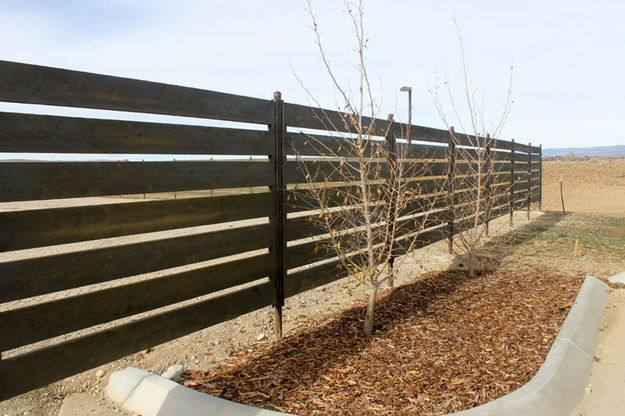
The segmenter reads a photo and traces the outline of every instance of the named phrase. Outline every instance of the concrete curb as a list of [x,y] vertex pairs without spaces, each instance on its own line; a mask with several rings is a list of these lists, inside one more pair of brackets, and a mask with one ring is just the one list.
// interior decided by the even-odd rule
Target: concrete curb
[[[452,414],[458,416],[523,415],[541,416],[570,415],[583,397],[599,337],[608,290],[608,285],[589,275],[585,280],[571,309],[544,363],[532,380],[514,392],[478,407]],[[283,415],[287,414],[240,404],[198,392],[155,374],[137,368],[129,367],[111,375],[107,389],[108,396],[127,410],[146,416],[190,415],[259,416]]]
[[149,372],[133,367],[128,367],[123,370],[112,373],[106,391],[107,395],[125,409],[146,416],[176,416],[180,415],[193,416],[219,415],[224,416],[253,416],[286,415],[286,414],[244,405],[208,395],[183,386],[173,381]]
[[624,283],[625,285],[625,271],[619,273],[614,275],[608,279],[611,283]]

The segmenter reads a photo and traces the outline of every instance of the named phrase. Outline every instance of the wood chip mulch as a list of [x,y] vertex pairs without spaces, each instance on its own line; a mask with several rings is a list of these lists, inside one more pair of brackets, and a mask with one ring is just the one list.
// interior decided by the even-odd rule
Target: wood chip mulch
[[352,308],[318,326],[311,319],[310,328],[287,337],[279,342],[258,344],[209,372],[188,374],[185,384],[198,390],[227,399],[259,407],[303,415],[421,415],[444,414],[477,406],[513,391],[530,380],[541,365],[581,285],[582,276],[570,277],[548,269],[537,270],[509,268],[492,272],[470,279],[462,272],[430,273],[419,281],[388,291],[378,302],[375,333],[367,338],[362,331],[364,308]]

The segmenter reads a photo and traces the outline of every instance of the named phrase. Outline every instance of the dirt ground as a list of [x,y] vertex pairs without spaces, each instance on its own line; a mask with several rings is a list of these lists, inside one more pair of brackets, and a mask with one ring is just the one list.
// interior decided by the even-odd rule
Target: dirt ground
[[[504,253],[500,253],[502,267],[519,266],[552,268],[565,275],[577,278],[586,274],[606,277],[625,269],[625,162],[550,162],[543,165],[544,175],[543,210],[560,210],[558,176],[563,175],[567,210],[576,212],[565,216],[555,212],[545,214],[533,213],[531,226],[526,227],[525,213],[517,212],[515,220],[516,233]],[[112,372],[130,365],[158,373],[162,372],[170,365],[181,363],[189,370],[207,371],[252,348],[273,343],[271,307],[260,310],[139,353],[0,403],[0,415],[56,415],[64,398],[74,393],[85,392],[112,414],[126,414],[104,398],[103,393],[108,377]],[[366,298],[366,289],[354,279],[347,278],[288,299],[285,310],[285,337],[291,337],[315,325],[322,325],[332,320],[341,312],[355,306],[362,306]],[[425,273],[447,269],[454,261],[453,256],[447,255],[445,242],[420,249],[403,260],[396,286],[411,284]],[[493,229],[507,230],[507,219],[503,218]],[[577,256],[573,257],[576,241],[578,246]]]
[[559,182],[561,176],[563,181],[563,192],[566,211],[581,213],[616,216],[625,216],[625,159],[610,161],[596,159],[598,160],[569,162],[555,161],[543,163],[543,209],[551,211],[561,211],[560,187]]

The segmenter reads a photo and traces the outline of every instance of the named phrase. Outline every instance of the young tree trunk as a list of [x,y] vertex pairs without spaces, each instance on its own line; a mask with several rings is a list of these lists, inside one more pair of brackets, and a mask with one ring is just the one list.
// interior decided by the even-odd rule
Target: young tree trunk
[[469,251],[468,260],[468,273],[469,277],[474,277],[475,275],[475,253],[474,249]]
[[378,288],[378,284],[371,284],[370,289],[369,298],[367,307],[366,312],[364,324],[364,331],[366,335],[371,335],[373,326],[375,308]]

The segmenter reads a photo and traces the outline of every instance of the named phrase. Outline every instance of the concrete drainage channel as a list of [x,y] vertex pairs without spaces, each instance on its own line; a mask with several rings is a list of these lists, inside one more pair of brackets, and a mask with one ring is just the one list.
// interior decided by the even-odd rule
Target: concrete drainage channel
[[[599,338],[609,287],[595,277],[587,276],[571,309],[545,361],[532,380],[514,392],[478,407],[452,414],[458,416],[525,415],[571,415],[584,395]],[[137,368],[129,367],[111,375],[107,391],[110,398],[126,409],[144,416],[195,415],[246,416],[287,415],[283,413],[248,406],[207,395],[183,386],[171,380]],[[609,279],[614,282],[625,282],[625,271]]]

